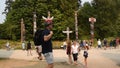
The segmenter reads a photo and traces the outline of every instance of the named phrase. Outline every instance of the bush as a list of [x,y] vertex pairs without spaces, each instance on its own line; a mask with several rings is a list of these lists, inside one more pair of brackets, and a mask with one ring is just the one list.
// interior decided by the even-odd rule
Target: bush
[[53,44],[53,49],[60,49],[62,44],[64,43],[61,41],[54,41],[52,42]]

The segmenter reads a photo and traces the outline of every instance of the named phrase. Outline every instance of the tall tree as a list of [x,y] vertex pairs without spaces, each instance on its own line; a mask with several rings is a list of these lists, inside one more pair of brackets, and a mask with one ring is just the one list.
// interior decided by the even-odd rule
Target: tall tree
[[[12,8],[12,10],[8,12],[8,15],[7,13],[5,24],[10,24],[16,26],[16,27],[11,28],[13,29],[11,33],[15,33],[11,35],[13,36],[11,38],[15,36],[17,40],[18,38],[19,40],[20,32],[20,19],[23,18],[25,23],[26,31],[26,37],[27,35],[26,39],[32,39],[33,33],[32,34],[33,30],[33,12],[36,12],[37,16],[37,25],[38,23],[37,27],[39,28],[43,28],[44,27],[43,22],[44,22],[42,18],[42,16],[47,16],[47,12],[50,11],[52,16],[54,16],[54,20],[53,20],[55,27],[53,30],[55,31],[55,33],[53,39],[59,40],[65,38],[66,35],[62,34],[62,30],[65,30],[68,26],[72,29],[74,30],[73,26],[74,22],[74,9],[75,11],[77,6],[78,2],[77,4],[78,1],[77,0],[73,2],[72,0],[65,1],[61,0],[16,0],[10,4],[12,5],[8,7]],[[10,27],[9,27],[7,28],[6,29],[6,30],[10,29]],[[16,33],[13,32],[18,32]],[[73,4],[74,2],[74,6]]]
[[97,20],[96,25],[96,31],[98,32],[96,32],[98,35],[98,37],[104,37],[102,38],[106,37],[113,36],[115,35],[115,30],[112,28],[117,28],[113,26],[115,24],[118,17],[118,14],[120,10],[118,7],[119,4],[120,6],[120,2],[118,3],[119,0],[93,0],[92,4],[96,11],[95,15],[96,15]]

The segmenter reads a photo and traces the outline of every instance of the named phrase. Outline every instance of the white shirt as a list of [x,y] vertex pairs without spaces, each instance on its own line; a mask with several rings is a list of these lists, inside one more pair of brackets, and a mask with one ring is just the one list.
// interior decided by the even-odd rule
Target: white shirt
[[9,42],[7,42],[6,46],[9,46]]
[[101,45],[101,41],[98,41],[98,45]]
[[72,45],[72,52],[73,54],[78,53],[78,50],[79,46],[77,44],[76,46]]

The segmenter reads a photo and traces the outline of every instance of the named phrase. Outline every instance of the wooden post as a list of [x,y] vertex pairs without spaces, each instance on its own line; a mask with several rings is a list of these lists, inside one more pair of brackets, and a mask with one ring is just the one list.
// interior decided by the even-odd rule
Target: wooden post
[[21,20],[21,42],[25,41],[25,27],[23,17]]
[[34,12],[33,15],[33,37],[37,29],[37,25],[36,21],[37,15],[36,17],[36,12]]
[[76,40],[78,40],[78,22],[77,15],[77,11],[75,11],[75,30],[76,36]]

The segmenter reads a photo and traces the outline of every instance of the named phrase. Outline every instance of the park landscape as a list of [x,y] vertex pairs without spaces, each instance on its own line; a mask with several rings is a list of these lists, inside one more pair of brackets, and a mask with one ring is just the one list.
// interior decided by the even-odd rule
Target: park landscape
[[[120,0],[92,0],[88,2],[84,2],[84,0],[74,0],[76,1],[70,0],[20,0],[5,0],[5,5],[6,5],[2,14],[7,16],[6,17],[4,21],[5,22],[1,22],[0,27],[0,68],[45,68],[47,64],[44,57],[43,56],[43,60],[40,60],[36,57],[39,55],[37,55],[34,43],[33,38],[37,29],[44,29],[44,23],[46,19],[48,19],[52,20],[54,26],[53,27],[53,33],[54,33],[52,38],[53,48],[54,64],[54,68],[86,68],[84,63],[84,59],[83,55],[84,49],[81,48],[81,49],[78,55],[78,63],[77,65],[71,64],[69,64],[68,57],[66,53],[66,49],[61,48],[62,45],[63,47],[63,42],[69,39],[70,41],[76,40],[80,43],[81,40],[85,40],[89,41],[90,40],[93,42],[92,45],[88,51],[89,54],[88,59],[88,64],[87,68],[120,68],[120,16]],[[26,45],[28,41],[31,41],[32,45],[32,55],[27,55],[27,50],[22,50],[22,42],[25,42]],[[102,43],[105,38],[108,42],[105,50],[103,43],[99,49],[98,45],[98,39],[100,39]],[[117,44],[110,46],[111,39],[113,41],[119,40],[119,42],[114,42]],[[6,47],[7,42],[9,42],[10,47],[8,50]]]

